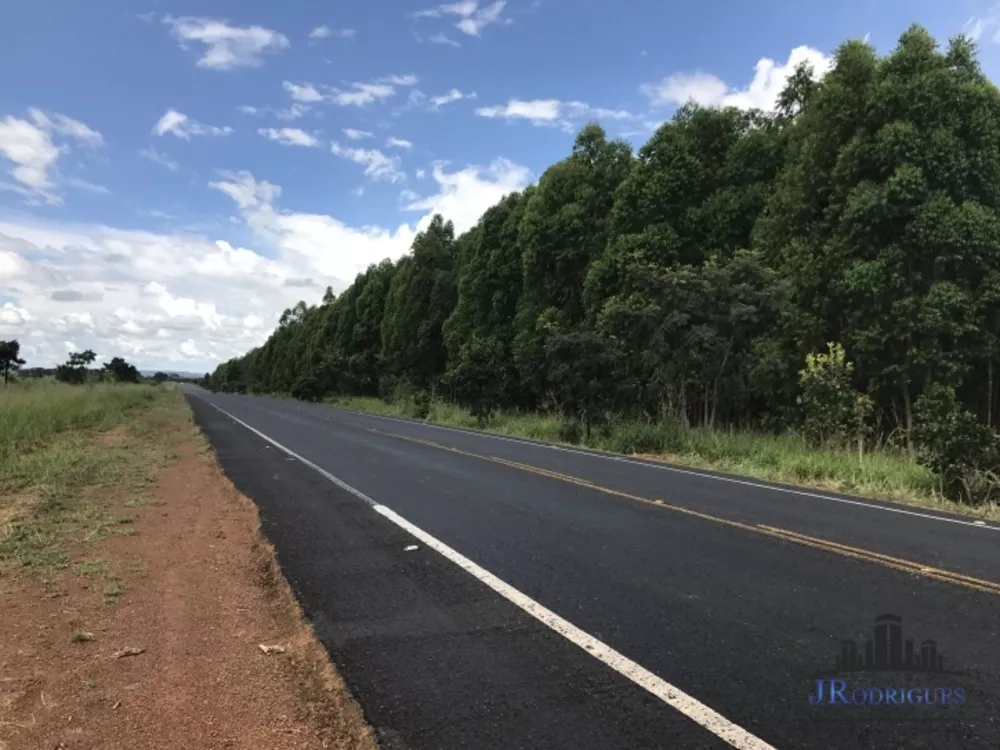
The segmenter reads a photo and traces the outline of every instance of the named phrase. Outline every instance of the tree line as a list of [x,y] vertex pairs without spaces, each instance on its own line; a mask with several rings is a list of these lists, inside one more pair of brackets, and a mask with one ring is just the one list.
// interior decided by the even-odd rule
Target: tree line
[[[97,354],[91,349],[70,353],[66,362],[50,369],[40,368],[23,369],[27,362],[20,357],[20,342],[16,340],[0,341],[0,371],[3,375],[5,385],[7,385],[11,374],[21,373],[30,377],[50,376],[61,382],[78,385],[82,384],[93,378],[95,373],[102,379],[111,379],[117,382],[139,383],[140,379],[140,372],[135,366],[121,357],[116,356],[104,363],[99,372],[88,368],[97,358]],[[161,372],[157,376],[163,375],[164,380],[168,377]],[[159,383],[160,377],[154,377]]]
[[285,312],[267,343],[219,366],[207,381],[211,388],[236,392],[285,392],[311,400],[334,394],[448,399],[469,407],[486,422],[497,408],[561,413],[587,433],[613,416],[707,427],[798,431],[816,445],[889,445],[914,452],[939,473],[946,493],[975,503],[997,488],[1000,345],[1000,93],[981,71],[974,42],[960,35],[941,48],[924,28],[912,25],[886,57],[861,40],[839,46],[831,69],[819,82],[806,65],[791,75],[774,112],[683,106],[636,152],[591,123],[578,134],[570,154],[524,191],[507,195],[459,237],[450,222],[436,215],[402,259],[372,265],[338,296],[329,288],[319,304],[300,303]]

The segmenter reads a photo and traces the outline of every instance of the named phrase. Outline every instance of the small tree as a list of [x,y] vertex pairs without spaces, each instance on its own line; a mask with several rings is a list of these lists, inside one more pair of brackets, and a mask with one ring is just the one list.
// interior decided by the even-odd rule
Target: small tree
[[8,341],[0,341],[0,369],[3,373],[5,386],[8,383],[9,373],[18,371],[25,363],[25,360],[19,358],[19,353],[20,345],[17,339]]
[[806,366],[799,373],[800,394],[798,401],[805,413],[804,432],[808,441],[814,445],[823,446],[833,444],[842,445],[857,441],[859,455],[863,454],[863,442],[867,424],[873,405],[871,399],[866,395],[855,391],[852,385],[854,366],[847,358],[842,344],[830,342],[827,353],[809,353],[806,358]]
[[[154,374],[152,379],[157,383],[161,383],[169,379],[169,377],[165,372],[159,371]],[[205,379],[207,380],[209,376],[206,373]]]
[[135,366],[120,357],[114,357],[108,362],[104,364],[103,369],[112,375],[117,382],[130,382],[135,383],[139,381],[139,371]]
[[65,382],[75,384],[83,384],[86,378],[87,366],[95,361],[96,355],[93,351],[88,349],[82,352],[70,353],[67,363],[58,366],[56,370],[56,379]]

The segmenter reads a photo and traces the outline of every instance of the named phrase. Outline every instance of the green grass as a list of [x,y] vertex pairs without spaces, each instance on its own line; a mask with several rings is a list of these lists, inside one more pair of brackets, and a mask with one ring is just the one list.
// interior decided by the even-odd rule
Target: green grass
[[[619,454],[646,456],[689,467],[719,471],[752,478],[924,506],[986,518],[1000,519],[1000,511],[996,507],[974,508],[953,503],[940,497],[934,475],[903,452],[882,450],[866,453],[861,460],[855,451],[810,449],[799,436],[682,427],[674,424],[654,424],[631,421],[617,421],[600,430],[595,429],[586,447]],[[499,434],[565,444],[563,423],[557,416],[528,413],[498,413],[485,430]],[[413,402],[388,402],[373,398],[352,397],[331,399],[329,403],[347,409],[388,416],[419,417],[419,411]],[[469,412],[452,404],[432,403],[425,421],[452,426],[477,429],[477,421]]]
[[148,503],[158,468],[167,464],[174,450],[168,429],[183,411],[181,391],[158,386],[106,384],[74,386],[46,381],[20,381],[0,388],[0,566],[37,574],[47,580],[72,564],[78,575],[109,579],[114,577],[93,550],[101,541],[113,535],[133,535],[134,513],[122,513],[123,507],[139,508]]

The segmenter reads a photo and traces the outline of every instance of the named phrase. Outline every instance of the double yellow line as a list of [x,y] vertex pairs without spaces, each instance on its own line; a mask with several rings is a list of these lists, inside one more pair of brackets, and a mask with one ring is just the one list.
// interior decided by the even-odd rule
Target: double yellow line
[[420,438],[369,428],[371,432],[495,463],[589,489],[719,524],[852,558],[879,565],[903,572],[948,583],[986,593],[1000,595],[1000,583],[989,581],[899,558],[763,524],[750,524],[705,513],[657,499],[652,499],[607,487],[576,477],[536,466],[498,457],[466,451]]

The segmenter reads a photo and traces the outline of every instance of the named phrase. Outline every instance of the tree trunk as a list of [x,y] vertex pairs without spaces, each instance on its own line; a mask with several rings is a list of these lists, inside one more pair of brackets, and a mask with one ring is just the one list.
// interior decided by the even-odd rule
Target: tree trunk
[[987,396],[986,424],[992,427],[993,421],[993,392],[994,388],[993,367],[994,363],[991,357],[988,363]]
[[908,379],[903,384],[904,416],[906,428],[906,443],[908,452],[912,455],[914,454],[914,448],[912,440],[913,413]]

